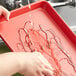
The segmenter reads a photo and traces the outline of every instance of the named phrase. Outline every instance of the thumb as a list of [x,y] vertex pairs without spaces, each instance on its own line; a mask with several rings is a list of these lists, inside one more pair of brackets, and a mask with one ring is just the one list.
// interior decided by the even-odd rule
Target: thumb
[[8,20],[9,20],[10,12],[2,6],[0,6],[1,11],[3,16]]

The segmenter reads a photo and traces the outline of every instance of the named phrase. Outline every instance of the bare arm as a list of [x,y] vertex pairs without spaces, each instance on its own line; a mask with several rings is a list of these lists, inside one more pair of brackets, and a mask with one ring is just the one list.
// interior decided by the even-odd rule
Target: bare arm
[[6,54],[1,54],[0,57],[0,76],[9,76],[19,71],[20,68],[19,63],[15,54],[13,53],[4,53]]
[[47,61],[41,54],[37,52],[31,53],[17,52],[10,52],[12,53],[8,53],[2,54],[0,56],[0,76],[10,76],[17,72],[19,72],[25,76],[46,76],[44,75],[48,76],[51,76],[53,74],[53,70],[49,63]]

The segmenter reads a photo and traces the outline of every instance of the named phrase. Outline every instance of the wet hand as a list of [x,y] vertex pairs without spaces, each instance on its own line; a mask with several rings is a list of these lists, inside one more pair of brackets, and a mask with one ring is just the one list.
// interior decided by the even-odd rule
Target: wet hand
[[0,15],[2,15],[8,20],[9,20],[10,12],[2,6],[0,6]]

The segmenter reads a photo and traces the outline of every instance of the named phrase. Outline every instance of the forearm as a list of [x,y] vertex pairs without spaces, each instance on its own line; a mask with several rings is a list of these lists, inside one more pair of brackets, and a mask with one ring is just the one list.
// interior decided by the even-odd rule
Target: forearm
[[10,76],[15,73],[18,72],[19,72],[20,66],[17,58],[15,53],[4,53],[6,54],[1,54],[0,57],[0,76]]
[[22,52],[12,52],[14,53],[10,52],[12,53],[1,54],[0,57],[0,76],[10,76],[15,73],[18,72],[19,72],[24,75],[27,76],[46,76],[44,75],[49,76],[53,75],[53,69],[52,68],[48,62],[41,54],[42,53],[34,52],[33,53],[27,52],[28,53]]

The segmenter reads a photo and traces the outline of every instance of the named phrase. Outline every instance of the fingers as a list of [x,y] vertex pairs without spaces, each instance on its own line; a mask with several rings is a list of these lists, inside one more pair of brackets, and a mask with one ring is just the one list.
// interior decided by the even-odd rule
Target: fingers
[[51,65],[41,53],[37,52],[33,52],[33,54],[34,54],[39,57],[37,58],[42,62],[43,68],[45,65],[45,68],[47,68],[51,70],[53,70],[52,66]]
[[[46,69],[44,72],[44,73],[53,74],[53,69],[51,65],[49,63],[44,57],[43,55],[40,54],[42,53],[34,52],[36,55],[37,57],[37,54],[39,59],[42,63],[41,62],[41,67],[43,70]],[[50,75],[49,74],[49,76],[50,76]]]
[[45,75],[41,72],[37,72],[37,75],[39,76],[43,76]]
[[8,20],[9,20],[10,12],[2,6],[0,6],[0,15],[2,15]]
[[[41,56],[43,56],[40,53],[36,52],[31,53],[32,55],[29,54],[27,55],[27,59],[29,57],[29,59],[27,60],[28,62],[24,66],[22,66],[23,67],[25,66],[26,69],[23,69],[21,73],[23,72],[24,73],[24,76],[53,76],[53,70],[51,70],[53,68],[50,66],[50,68],[49,68],[48,64],[50,64],[48,63],[48,64],[44,64],[44,62],[43,62],[38,58],[41,57],[42,60],[46,59],[44,57],[42,58]],[[32,58],[32,60],[30,60],[30,58]],[[29,61],[31,61],[29,62]],[[23,59],[23,58],[22,58]],[[21,60],[21,59],[20,59]],[[21,61],[22,62],[22,61]],[[23,63],[24,63],[24,62]],[[45,62],[46,63],[46,62]]]
[[47,68],[51,70],[53,70],[52,66],[50,64],[45,58],[43,55],[40,55],[39,58],[43,63],[45,66]]
[[25,72],[24,76],[49,76],[53,76],[53,73],[49,70],[44,70],[41,72],[36,72],[30,73],[27,75]]
[[47,69],[45,70],[41,73],[45,76],[52,76],[53,74],[53,72]]

